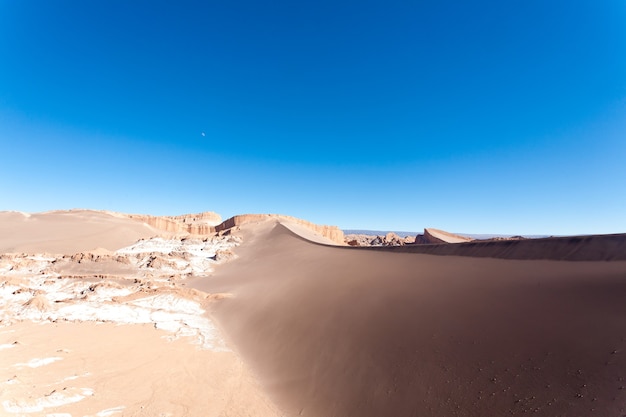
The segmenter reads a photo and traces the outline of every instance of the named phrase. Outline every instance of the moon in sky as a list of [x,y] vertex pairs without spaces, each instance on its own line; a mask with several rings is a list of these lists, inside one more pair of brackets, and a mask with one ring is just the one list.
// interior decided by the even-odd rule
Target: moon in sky
[[202,132],[201,134],[204,138],[205,136],[205,132]]

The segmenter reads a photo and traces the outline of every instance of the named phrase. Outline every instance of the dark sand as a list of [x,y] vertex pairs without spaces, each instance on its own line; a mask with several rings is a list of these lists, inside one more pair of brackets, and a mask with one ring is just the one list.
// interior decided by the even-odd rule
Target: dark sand
[[[237,249],[239,259],[221,267],[212,278],[194,281],[193,286],[209,292],[231,292],[234,296],[214,305],[212,312],[226,336],[255,371],[276,402],[288,415],[323,416],[505,416],[514,415],[557,416],[626,416],[626,261],[560,261],[531,258],[576,259],[564,245],[577,246],[580,253],[603,253],[608,250],[566,240],[537,247],[526,241],[514,257],[530,259],[492,259],[498,253],[507,252],[507,242],[488,253],[475,246],[464,256],[436,256],[426,254],[323,246],[303,240],[281,225],[264,224],[243,228],[244,244]],[[624,236],[611,246],[614,253],[596,258],[618,259]]]

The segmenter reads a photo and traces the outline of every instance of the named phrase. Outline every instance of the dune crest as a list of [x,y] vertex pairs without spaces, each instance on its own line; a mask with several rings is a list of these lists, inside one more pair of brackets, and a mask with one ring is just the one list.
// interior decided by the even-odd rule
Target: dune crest
[[267,221],[277,221],[298,225],[329,240],[323,243],[345,244],[343,231],[336,226],[318,225],[305,220],[289,216],[276,214],[246,214],[234,216],[222,222],[221,216],[213,212],[207,212],[174,216],[155,216],[144,214],[128,214],[110,211],[79,209],[57,210],[40,213],[0,212],[0,253],[59,253],[69,254],[79,252],[112,251],[128,246],[139,240],[157,236],[169,237],[190,235],[207,236],[246,224]]
[[460,243],[473,241],[474,239],[458,235],[452,233],[437,229],[433,228],[424,228],[424,238],[430,243]]
[[13,212],[0,212],[0,253],[18,253],[22,252],[31,253],[72,253],[99,249],[114,250],[131,244],[139,239],[148,237],[158,234],[158,230],[147,225],[110,212],[80,209],[78,210],[52,211],[27,215]]

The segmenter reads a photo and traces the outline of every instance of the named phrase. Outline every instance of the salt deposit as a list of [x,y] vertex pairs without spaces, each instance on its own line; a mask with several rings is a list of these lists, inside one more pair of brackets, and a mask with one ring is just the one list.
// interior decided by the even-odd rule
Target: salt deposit
[[44,409],[57,407],[68,404],[74,403],[82,400],[88,396],[93,396],[93,390],[86,388],[69,388],[63,392],[54,391],[44,397],[32,399],[18,399],[6,400],[2,402],[5,411],[16,414],[23,413],[35,413],[44,411]]
[[[239,244],[239,239],[231,236],[216,236],[209,239],[174,239],[154,238],[143,240],[115,252],[116,260],[130,263],[136,272],[124,277],[124,284],[109,280],[102,280],[96,283],[83,279],[65,276],[54,269],[55,264],[68,261],[66,257],[53,257],[38,255],[7,255],[0,257],[0,326],[5,326],[17,321],[54,322],[58,320],[108,322],[119,324],[153,324],[155,328],[172,333],[168,338],[191,337],[204,349],[224,350],[225,346],[198,300],[186,298],[184,291],[169,282],[169,278],[173,273],[181,276],[206,275],[212,271],[213,266],[221,261],[219,253],[228,254],[222,258],[228,259],[231,249]],[[71,258],[84,263],[84,255]],[[13,345],[3,344],[0,349],[9,349]],[[144,282],[145,277],[150,279],[149,283]]]
[[145,240],[141,240],[133,245],[120,249],[115,253],[123,255],[135,255],[128,257],[137,268],[159,270],[162,274],[175,272],[176,273],[202,275],[212,271],[214,265],[220,261],[220,254],[224,254],[227,259],[231,255],[229,251],[240,243],[240,239],[233,236],[217,236],[210,239],[166,239],[157,237]]
[[125,408],[124,406],[117,406],[119,407],[115,407],[103,410],[97,413],[96,414],[97,417],[108,417],[118,413],[122,413]]
[[50,357],[48,358],[35,358],[26,363],[18,363],[13,366],[18,367],[24,367],[26,366],[32,368],[36,368],[47,365],[54,362],[58,361],[63,359],[60,357]]

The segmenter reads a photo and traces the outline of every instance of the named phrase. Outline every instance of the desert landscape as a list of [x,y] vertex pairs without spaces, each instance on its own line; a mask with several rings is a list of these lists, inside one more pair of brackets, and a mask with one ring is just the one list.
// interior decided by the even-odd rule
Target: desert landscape
[[395,1],[0,1],[0,417],[626,417],[626,2],[481,1],[477,2]]
[[382,236],[357,245],[337,227],[319,225],[284,215],[240,215],[225,220],[211,212],[171,217],[127,214],[90,210],[71,210],[40,213],[0,212],[0,402],[2,415],[59,417],[84,416],[484,416],[524,415],[555,416],[626,416],[626,235],[475,240],[432,228],[410,239]]

